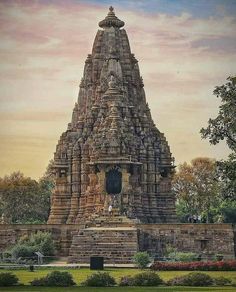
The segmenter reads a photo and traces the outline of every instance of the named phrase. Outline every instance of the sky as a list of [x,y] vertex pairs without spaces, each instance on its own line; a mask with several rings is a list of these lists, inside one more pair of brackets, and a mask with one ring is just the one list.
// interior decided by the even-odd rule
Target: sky
[[199,156],[223,159],[230,153],[224,142],[212,147],[207,140],[202,140],[199,131],[202,127],[206,127],[208,119],[216,117],[218,111],[219,101],[212,93],[215,86],[225,83],[227,77],[236,73],[236,0],[157,0],[141,1],[121,0],[117,1],[97,0],[80,1],[76,0],[0,0],[0,153],[0,176],[19,170],[26,175],[36,179],[43,175],[50,159],[52,159],[58,139],[70,121],[73,108],[77,98],[85,60],[91,49],[98,26],[98,22],[106,16],[110,5],[114,6],[116,15],[125,22],[125,27],[130,41],[131,49],[139,61],[140,71],[143,78],[147,100],[154,120],[159,130],[165,133],[177,165]]

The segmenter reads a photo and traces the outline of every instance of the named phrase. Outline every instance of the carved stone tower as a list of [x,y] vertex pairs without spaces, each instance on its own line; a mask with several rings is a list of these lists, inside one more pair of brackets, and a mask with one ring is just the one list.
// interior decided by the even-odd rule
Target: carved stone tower
[[171,179],[173,171],[172,159],[168,144],[163,134],[156,127],[152,119],[145,95],[143,81],[139,71],[138,61],[131,52],[126,30],[122,29],[125,23],[116,17],[112,7],[110,7],[108,15],[98,24],[101,28],[97,33],[93,46],[92,52],[85,61],[84,72],[80,85],[78,101],[75,105],[72,116],[72,121],[68,125],[67,131],[62,134],[58,143],[54,157],[54,165],[56,186],[52,197],[51,210],[48,223],[79,223],[89,219],[91,215],[108,216],[108,206],[113,205],[114,216],[125,216],[131,219],[137,219],[145,223],[175,222],[175,197],[171,190]]

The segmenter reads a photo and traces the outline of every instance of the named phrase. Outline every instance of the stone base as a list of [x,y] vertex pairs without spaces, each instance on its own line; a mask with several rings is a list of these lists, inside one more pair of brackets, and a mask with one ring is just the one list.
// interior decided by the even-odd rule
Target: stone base
[[74,235],[72,243],[69,254],[68,262],[71,263],[81,263],[81,264],[90,262],[90,257],[97,256],[104,257],[104,264],[131,264],[133,256],[138,250],[138,246],[137,229],[134,227],[93,227],[91,228],[82,229],[78,234],[79,235]]
[[[103,255],[115,262],[118,257],[122,256],[125,261],[130,262],[131,257],[137,250],[146,251],[155,258],[162,257],[165,253],[167,246],[172,246],[178,251],[198,253],[204,259],[209,259],[218,254],[222,254],[226,260],[235,258],[236,246],[236,228],[231,224],[138,224],[126,218],[118,217],[112,218],[102,218],[90,224],[54,224],[36,225],[10,224],[0,224],[0,252],[14,245],[22,236],[31,234],[40,231],[51,232],[56,246],[56,255],[69,257],[69,261],[81,261],[83,256],[87,259],[92,255]],[[75,254],[80,253],[79,257]]]
[[136,226],[139,231],[139,249],[142,251],[147,251],[155,258],[161,258],[165,255],[167,246],[172,247],[181,252],[193,252],[201,256],[201,259],[205,260],[209,260],[214,258],[216,254],[220,254],[224,255],[224,259],[234,259],[236,254],[236,231],[234,226],[230,224],[197,224],[139,224]]

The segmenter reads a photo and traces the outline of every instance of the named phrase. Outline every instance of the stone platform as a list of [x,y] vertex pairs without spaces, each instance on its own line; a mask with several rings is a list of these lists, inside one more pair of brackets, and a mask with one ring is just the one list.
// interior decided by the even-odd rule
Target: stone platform
[[95,256],[99,256],[104,257],[104,264],[132,264],[132,259],[134,255],[138,250],[138,245],[137,228],[133,227],[119,227],[95,227],[83,229],[79,231],[78,235],[74,235],[71,247],[69,253],[68,263],[80,263],[82,264],[90,262],[90,257]]
[[210,259],[217,254],[222,254],[226,260],[235,258],[236,250],[236,229],[234,225],[230,224],[144,224],[132,223],[124,219],[115,217],[114,219],[95,220],[92,224],[42,224],[38,225],[8,224],[0,224],[0,252],[13,245],[18,241],[20,237],[34,233],[38,231],[51,232],[56,246],[56,256],[61,256],[68,257],[71,262],[77,260],[81,261],[83,253],[87,263],[89,255],[100,255],[105,254],[112,258],[122,256],[126,262],[130,262],[126,254],[131,258],[136,250],[146,251],[153,257],[162,257],[165,253],[167,245],[175,247],[177,251],[192,252],[200,254],[203,259]]

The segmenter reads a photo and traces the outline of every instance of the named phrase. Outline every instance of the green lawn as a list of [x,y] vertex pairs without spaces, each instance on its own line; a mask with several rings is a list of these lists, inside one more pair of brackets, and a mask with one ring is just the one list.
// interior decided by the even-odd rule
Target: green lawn
[[64,288],[64,287],[59,288],[39,287],[34,287],[27,286],[23,287],[16,287],[0,288],[1,292],[13,291],[28,292],[65,292],[63,291],[70,292],[178,292],[182,291],[195,292],[204,292],[208,291],[219,292],[235,292],[235,288],[231,287],[211,287],[207,288],[201,287],[111,287],[107,288],[103,287],[102,288],[82,287],[72,287],[68,288],[68,287]]
[[[0,272],[11,272],[17,276],[22,284],[27,284],[34,279],[42,277],[54,270],[66,271],[70,272],[73,276],[74,280],[78,285],[87,278],[87,276],[95,272],[87,268],[75,269],[60,269],[55,268],[51,269],[43,269],[35,270],[35,272],[31,272],[27,270],[0,270]],[[120,268],[107,268],[103,271],[109,272],[118,282],[121,277],[129,275],[131,276],[135,274],[140,273],[140,270],[136,269]],[[160,271],[158,273],[163,280],[168,280],[177,276],[183,275],[189,273],[189,271]],[[232,279],[236,282],[236,271],[220,272],[216,272],[210,271],[206,273],[213,277],[217,277],[222,276]]]
[[[76,287],[68,288],[46,288],[26,286],[17,286],[19,287],[0,288],[0,292],[9,291],[22,291],[28,292],[32,291],[43,292],[49,291],[50,292],[60,292],[64,291],[68,292],[72,291],[85,292],[95,292],[93,291],[100,292],[112,292],[112,291],[116,292],[120,291],[125,292],[138,292],[155,291],[159,292],[178,291],[213,291],[217,292],[226,291],[231,292],[236,291],[236,288],[230,287],[212,287],[208,288],[192,287],[191,288],[185,287],[160,287],[156,288],[148,287],[143,288],[139,287],[129,287],[97,288]],[[73,269],[52,268],[50,269],[36,269],[34,273],[27,270],[0,270],[0,272],[11,272],[17,276],[22,284],[29,285],[29,282],[36,278],[42,277],[54,270],[67,271],[71,273],[77,285],[80,285],[81,282],[87,278],[87,276],[95,272],[87,268]],[[110,273],[118,282],[122,276],[132,275],[136,274],[141,271],[137,269],[119,268],[106,268],[105,271]],[[189,271],[162,271],[158,273],[163,280],[168,280],[177,276],[183,275],[189,273]],[[220,272],[214,272],[210,271],[208,272],[203,272],[208,274],[213,277],[223,276],[232,280],[236,282],[236,271]]]

